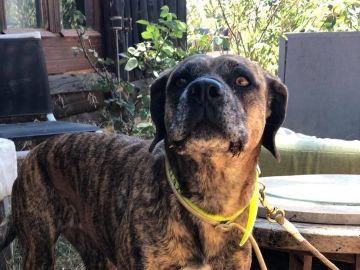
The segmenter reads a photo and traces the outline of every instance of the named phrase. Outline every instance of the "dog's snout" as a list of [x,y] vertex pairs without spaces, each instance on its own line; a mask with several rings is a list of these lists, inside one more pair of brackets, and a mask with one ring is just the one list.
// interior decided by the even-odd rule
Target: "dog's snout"
[[223,85],[218,81],[214,79],[208,78],[200,78],[192,82],[188,87],[188,96],[191,101],[195,101],[197,103],[204,105],[208,102],[211,102],[219,99],[223,97],[224,93]]

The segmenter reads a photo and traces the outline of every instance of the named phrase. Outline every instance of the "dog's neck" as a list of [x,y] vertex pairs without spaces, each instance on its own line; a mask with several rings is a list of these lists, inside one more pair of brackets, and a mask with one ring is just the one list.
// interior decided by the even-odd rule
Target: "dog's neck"
[[167,148],[167,154],[171,167],[177,178],[183,195],[189,198],[194,203],[209,213],[219,215],[228,216],[234,213],[248,204],[253,191],[256,175],[257,158],[260,151],[260,146],[250,152],[243,152],[236,156],[229,153],[214,154],[194,153],[190,155],[179,155],[173,150]]

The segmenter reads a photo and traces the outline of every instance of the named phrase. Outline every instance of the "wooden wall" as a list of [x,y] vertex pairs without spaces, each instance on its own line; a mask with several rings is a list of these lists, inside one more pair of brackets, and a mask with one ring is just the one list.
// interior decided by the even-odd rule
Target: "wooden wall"
[[[44,24],[39,26],[43,28],[31,29],[23,29],[11,28],[7,29],[5,21],[3,9],[4,7],[4,0],[0,0],[0,32],[9,33],[18,33],[39,31],[41,34],[47,67],[49,74],[55,74],[90,69],[91,67],[83,55],[74,56],[72,48],[78,46],[78,39],[76,31],[73,29],[62,29],[60,23],[59,0],[53,0],[41,1],[46,7],[43,16]],[[103,27],[102,22],[102,17],[101,2],[110,0],[84,0],[84,6],[81,11],[86,13],[86,23],[90,30],[86,32],[90,38],[92,46],[98,53],[103,54],[103,44],[102,31]]]
[[[144,29],[142,25],[137,24],[136,21],[140,19],[144,19],[155,22],[159,18],[160,8],[164,5],[168,5],[171,12],[175,12],[180,20],[186,21],[186,0],[88,0],[93,4],[89,5],[85,5],[85,9],[91,7],[90,13],[94,15],[88,18],[88,24],[93,25],[93,30],[89,32],[92,47],[98,51],[102,55],[115,59],[115,43],[114,32],[111,27],[110,17],[115,16],[132,17],[132,26],[133,30],[129,33],[129,39],[128,46],[131,46],[141,41],[141,33]],[[43,29],[8,29],[3,32],[7,33],[33,31],[40,31],[42,35],[43,45],[48,71],[49,74],[54,74],[65,73],[82,70],[91,69],[91,67],[85,58],[82,55],[74,56],[72,48],[78,46],[78,40],[75,30],[63,30],[59,33],[53,32]],[[127,46],[123,43],[119,51],[125,51]],[[120,38],[123,42],[125,38],[123,33]]]
[[[47,66],[48,74],[54,74],[65,73],[75,71],[91,69],[91,67],[88,62],[82,54],[75,56],[72,47],[79,47],[78,41],[78,37],[73,35],[74,36],[67,36],[43,37],[43,47]],[[102,37],[99,33],[94,35],[90,35],[90,38],[92,46],[97,52],[102,53]]]

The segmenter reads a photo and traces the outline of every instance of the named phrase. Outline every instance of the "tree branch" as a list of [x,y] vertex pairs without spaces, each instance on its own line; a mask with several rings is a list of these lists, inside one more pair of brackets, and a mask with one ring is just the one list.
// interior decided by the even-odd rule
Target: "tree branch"
[[221,10],[223,18],[224,18],[225,23],[227,26],[229,30],[232,35],[233,37],[234,35],[236,45],[237,53],[240,54],[240,49],[239,44],[240,42],[243,47],[245,55],[247,53],[246,48],[244,44],[244,42],[240,31],[238,32],[239,36],[239,40],[238,41],[237,36],[234,32],[226,16],[224,8],[221,2],[221,0],[217,0],[219,6]]

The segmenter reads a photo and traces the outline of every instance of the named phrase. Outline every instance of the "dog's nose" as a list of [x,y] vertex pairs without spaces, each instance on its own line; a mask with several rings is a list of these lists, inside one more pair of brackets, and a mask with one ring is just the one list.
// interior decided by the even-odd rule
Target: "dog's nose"
[[223,97],[224,93],[223,85],[218,81],[214,79],[208,78],[199,78],[189,84],[188,89],[188,98],[191,100],[203,105],[208,102],[210,102],[221,99]]

